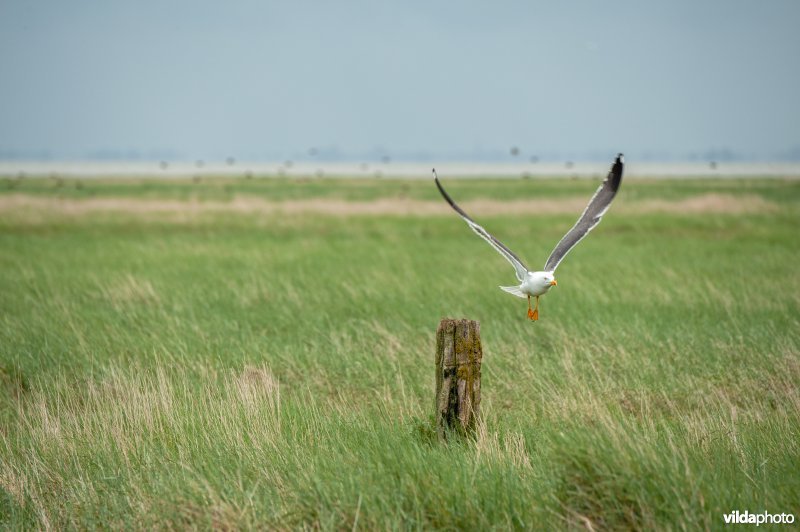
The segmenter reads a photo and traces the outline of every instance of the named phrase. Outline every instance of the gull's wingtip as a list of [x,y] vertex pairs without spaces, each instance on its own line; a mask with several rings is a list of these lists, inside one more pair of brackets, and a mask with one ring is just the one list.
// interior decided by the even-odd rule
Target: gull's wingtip
[[435,168],[432,168],[432,174],[435,180],[438,180],[438,176],[436,172]]
[[624,164],[624,157],[623,153],[618,153],[617,157],[615,162]]

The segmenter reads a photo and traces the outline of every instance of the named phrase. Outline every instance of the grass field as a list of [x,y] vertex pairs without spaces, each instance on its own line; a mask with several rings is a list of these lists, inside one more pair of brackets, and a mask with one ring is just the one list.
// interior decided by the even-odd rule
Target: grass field
[[[496,289],[514,281],[512,268],[443,206],[431,181],[305,179],[101,180],[0,179],[0,526],[12,528],[197,528],[463,529],[718,529],[732,510],[800,514],[800,182],[788,180],[627,180],[603,223],[567,257],[558,270],[559,285],[542,299],[540,322],[528,322],[525,302]],[[590,180],[455,180],[442,176],[454,198],[535,268],[573,222],[598,183]],[[473,441],[438,444],[432,426],[434,331],[444,316],[480,319],[484,350],[482,423]]]

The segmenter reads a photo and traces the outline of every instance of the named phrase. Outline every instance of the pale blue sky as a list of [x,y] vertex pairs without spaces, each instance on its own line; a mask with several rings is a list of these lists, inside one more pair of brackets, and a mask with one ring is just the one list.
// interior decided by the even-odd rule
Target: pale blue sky
[[129,154],[153,158],[282,160],[307,156],[311,147],[319,149],[317,157],[435,159],[507,157],[510,146],[519,146],[522,158],[606,159],[621,150],[631,157],[682,158],[724,148],[741,157],[768,159],[800,152],[800,1],[643,1],[487,2],[357,1],[328,2],[94,1],[0,0],[0,158],[45,153],[55,158]]

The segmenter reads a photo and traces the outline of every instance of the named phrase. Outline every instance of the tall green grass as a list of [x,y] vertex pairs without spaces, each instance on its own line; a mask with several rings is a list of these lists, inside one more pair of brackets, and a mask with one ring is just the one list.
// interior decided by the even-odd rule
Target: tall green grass
[[[513,281],[513,269],[454,216],[337,216],[202,212],[183,219],[154,213],[97,213],[39,212],[5,203],[0,215],[0,523],[8,528],[227,527],[547,529],[560,528],[722,528],[723,513],[738,510],[800,513],[800,393],[798,240],[800,186],[793,181],[628,182],[603,223],[569,255],[558,271],[559,286],[542,299],[540,322],[528,322],[525,303],[495,288]],[[474,440],[439,445],[432,428],[434,330],[443,316],[480,319],[484,349],[482,423]],[[429,182],[219,180],[191,185],[196,197],[225,200],[229,195],[262,195],[274,199],[337,197],[365,201],[380,197],[436,198]],[[484,216],[480,222],[536,267],[578,214],[532,215]],[[588,181],[476,181],[451,183],[454,197],[505,199],[510,186],[519,196],[543,199],[589,195],[596,185]],[[676,200],[710,192],[764,200],[748,212],[633,212],[615,216],[615,207],[648,199]],[[181,198],[174,182],[148,182],[146,194],[126,183],[88,181],[65,197]],[[9,193],[65,196],[48,181],[25,180]]]

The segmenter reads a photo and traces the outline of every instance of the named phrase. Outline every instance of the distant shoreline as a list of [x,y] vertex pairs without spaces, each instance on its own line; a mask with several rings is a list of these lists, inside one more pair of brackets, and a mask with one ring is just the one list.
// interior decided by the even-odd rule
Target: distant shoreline
[[[433,164],[427,163],[290,162],[238,162],[230,164],[224,162],[204,163],[178,162],[174,163],[148,162],[112,162],[78,161],[49,162],[0,161],[0,177],[74,177],[93,178],[116,177],[140,177],[144,178],[213,176],[226,177],[342,177],[365,178],[389,177],[429,179],[433,165],[441,175],[451,177],[532,177],[601,178],[607,173],[609,164],[593,162],[559,163],[472,163],[445,161]],[[749,163],[660,163],[627,161],[626,174],[631,177],[655,178],[724,177],[752,178],[757,177],[800,179],[800,163],[769,162]]]

